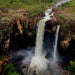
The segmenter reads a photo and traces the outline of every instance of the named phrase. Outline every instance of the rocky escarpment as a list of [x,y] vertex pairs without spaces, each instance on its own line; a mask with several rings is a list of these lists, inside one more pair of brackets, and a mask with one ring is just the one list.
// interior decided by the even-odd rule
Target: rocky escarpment
[[3,29],[1,26],[1,36],[0,37],[1,41],[0,39],[1,45],[1,49],[2,47],[3,51],[7,51],[9,48],[10,47],[15,48],[16,46],[16,48],[21,46],[25,46],[25,48],[27,44],[33,45],[35,40],[35,36],[36,30],[35,32],[36,28],[36,24],[38,20],[33,20],[35,19],[30,20],[18,19],[16,20],[11,22],[11,24],[7,25],[5,23],[5,27],[3,23]]
[[[34,43],[36,35],[36,27],[37,23],[43,15],[43,14],[38,17],[38,14],[37,16],[36,14],[37,18],[34,17],[32,18],[31,19],[27,13],[27,11],[21,10],[11,11],[13,10],[8,10],[8,12],[2,14],[2,18],[0,28],[1,32],[1,36],[0,37],[1,41],[0,42],[1,42],[1,46],[0,47],[3,49],[0,49],[4,52],[3,53],[13,48],[25,48],[28,46],[26,45],[31,45],[31,46],[35,45],[35,41]],[[54,23],[58,23],[57,22],[56,18],[53,17],[55,16],[52,16],[54,19],[53,21],[47,21],[53,25],[53,23]],[[56,29],[56,28],[55,24],[54,25],[53,30],[54,32]],[[50,31],[46,29],[46,31],[50,32],[52,31]],[[18,16],[20,17],[16,17],[16,13]],[[15,14],[10,13],[13,12],[15,13]]]
[[[74,60],[75,58],[74,57],[75,57],[75,21],[74,20],[70,20],[70,21],[64,19],[63,20],[59,20],[60,23],[61,29],[60,29],[60,39],[59,39],[59,44],[61,45],[59,46],[60,48],[59,48],[60,55],[64,55],[63,59],[65,62],[68,63],[70,60]],[[67,60],[65,61],[65,60]],[[67,61],[67,62],[66,61]]]
[[[7,13],[3,13],[2,16],[4,16],[1,21],[0,30],[1,30],[0,33],[1,31],[0,35],[1,33],[0,40],[1,38],[0,43],[1,41],[0,46],[0,47],[2,51],[0,53],[3,53],[13,48],[18,48],[16,49],[22,48],[26,48],[27,46],[28,45],[33,46],[35,45],[36,29],[36,25],[37,23],[43,15],[38,16],[40,17],[37,16],[37,18],[33,17],[34,18],[29,18],[29,14],[28,16],[27,11],[24,11],[23,9],[21,10],[15,10],[17,11],[8,10],[8,11]],[[48,24],[48,25],[52,25],[52,31],[51,31],[47,29],[45,30],[48,32],[55,32],[56,30],[56,25],[57,25],[59,24],[61,28],[60,31],[60,40],[59,38],[60,52],[62,53],[68,51],[68,48],[71,47],[71,41],[75,39],[75,33],[74,35],[75,31],[75,27],[74,24],[75,26],[75,21],[73,20],[69,20],[69,21],[65,19],[61,18],[63,19],[59,19],[57,14],[59,14],[59,13],[55,11],[56,12],[55,17],[56,15],[57,19],[53,16],[51,16],[55,19],[51,21],[49,19]],[[14,12],[15,14],[14,14],[10,12]],[[17,13],[18,17],[16,17],[16,15]],[[74,50],[74,45],[73,48]],[[8,16],[8,20],[7,18]],[[11,16],[13,17],[10,17]]]

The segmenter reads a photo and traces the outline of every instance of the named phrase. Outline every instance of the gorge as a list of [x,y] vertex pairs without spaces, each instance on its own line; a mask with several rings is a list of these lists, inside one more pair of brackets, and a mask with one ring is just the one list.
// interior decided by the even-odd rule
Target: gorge
[[[75,41],[74,37],[75,39],[74,31],[75,33],[75,21],[73,20],[67,20],[67,19],[66,15],[65,17],[61,14],[59,13],[61,13],[65,14],[60,10],[68,9],[68,7],[62,7],[64,4],[64,6],[70,4],[70,2],[73,3],[69,0],[63,0],[58,2],[52,6],[48,5],[46,5],[44,9],[37,10],[36,8],[35,13],[34,15],[33,10],[30,10],[29,12],[24,9],[20,10],[15,10],[14,13],[16,14],[20,15],[22,17],[18,17],[16,16],[14,20],[10,21],[9,19],[5,20],[5,18],[2,18],[1,25],[0,29],[1,28],[0,39],[1,37],[0,43],[1,55],[7,55],[6,59],[7,58],[10,58],[6,60],[3,58],[4,60],[0,61],[1,66],[0,67],[1,68],[0,73],[2,75],[3,73],[3,72],[7,74],[9,73],[10,69],[7,68],[14,66],[12,65],[13,63],[15,67],[15,71],[14,69],[10,72],[17,72],[21,74],[19,75],[67,75],[72,75],[70,71],[68,69],[67,65],[69,65],[70,60],[74,61],[75,52],[74,51]],[[12,10],[8,9],[9,15],[5,13],[4,12],[2,16],[6,15],[9,18],[10,15],[13,14],[13,13],[10,14],[9,12],[12,12]],[[40,10],[41,12],[43,14],[40,14]],[[3,21],[8,21],[7,23]],[[1,63],[2,61],[4,62],[2,63]],[[43,7],[45,6],[40,6]],[[4,69],[3,67],[4,65]],[[16,73],[15,75],[17,75]],[[66,2],[68,3],[65,3]],[[61,11],[58,11],[59,10]],[[7,67],[8,66],[10,67]],[[7,70],[7,73],[6,72]]]

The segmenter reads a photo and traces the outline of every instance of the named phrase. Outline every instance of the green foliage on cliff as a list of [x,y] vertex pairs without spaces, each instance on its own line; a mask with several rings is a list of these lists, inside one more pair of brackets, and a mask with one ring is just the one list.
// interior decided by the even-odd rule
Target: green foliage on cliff
[[0,9],[0,14],[1,16],[2,12]]
[[9,71],[7,75],[22,75],[16,72],[11,72]]
[[14,65],[12,64],[8,64],[10,65],[5,66],[5,70],[11,71],[15,69]]
[[17,73],[13,64],[7,64],[9,65],[5,66],[4,71],[6,72],[3,72],[7,75],[22,75],[18,73]]
[[[29,6],[32,5],[35,7],[35,3],[36,5],[39,4],[40,6],[40,3],[45,3],[43,2],[48,3],[56,2],[56,0],[0,0],[0,8],[13,8],[18,9],[26,7],[28,4]],[[58,1],[59,0],[57,0],[57,1]]]
[[30,16],[29,17],[31,18],[37,16],[38,16],[39,13],[39,17],[44,11],[44,9],[42,9],[46,6],[42,6],[41,8],[37,8],[37,10],[32,11],[34,10],[32,10],[28,12]]
[[63,7],[71,7],[75,6],[75,0],[71,0],[71,2],[67,2],[60,5]]
[[62,14],[60,14],[59,17],[59,19],[64,19],[64,15]]
[[13,29],[13,27],[9,27],[8,31],[11,32]]
[[70,61],[70,66],[68,66],[68,70],[71,71],[72,75],[75,75],[75,62],[74,61]]

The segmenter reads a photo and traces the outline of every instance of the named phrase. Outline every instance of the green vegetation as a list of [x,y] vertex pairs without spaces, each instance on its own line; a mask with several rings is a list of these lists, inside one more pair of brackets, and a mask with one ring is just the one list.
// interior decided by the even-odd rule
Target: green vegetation
[[1,55],[0,53],[0,60],[3,60],[7,58],[7,56],[8,52],[7,51],[6,55]]
[[27,0],[28,1],[20,0],[0,0],[0,8],[7,8],[18,9],[25,8],[32,5],[34,4],[34,7],[35,5],[36,4],[38,3],[36,1],[35,4],[34,3],[33,1]]
[[6,75],[22,75],[18,73],[15,71],[15,68],[13,64],[7,64],[9,65],[5,66],[4,70]]
[[29,17],[31,18],[37,16],[38,16],[39,13],[39,17],[44,11],[44,9],[42,9],[46,6],[42,6],[41,8],[37,8],[39,9],[32,11],[34,10],[29,11],[29,15],[31,15]]
[[[75,0],[72,0],[71,2],[68,2],[61,5],[60,5],[59,9],[55,10],[59,12],[58,15],[57,15],[59,19],[61,19],[61,16],[59,15],[61,14],[64,15],[64,19],[66,19],[66,20],[75,20]],[[60,13],[60,14],[59,13]]]
[[67,6],[68,7],[70,3],[71,2],[65,2],[67,3],[63,3],[57,7],[63,7]]
[[2,12],[0,9],[0,14],[1,16]]
[[0,24],[1,26],[1,21],[2,15],[2,11],[0,9]]
[[75,0],[70,1],[72,2],[67,2],[61,5],[63,7],[71,7],[75,6]]
[[[26,12],[28,16],[29,15],[28,17],[30,18],[33,18],[33,17],[38,17],[38,14],[40,16],[43,13],[46,6],[51,6],[51,5],[54,5],[55,2],[56,2],[56,0],[0,0],[0,10],[2,10],[3,13],[6,12],[7,10],[12,10],[12,11],[9,12],[9,11],[8,11],[8,14],[10,14],[11,16],[8,17],[8,16],[4,16],[2,17],[2,20],[4,20],[3,22],[5,23],[7,23],[7,21],[3,19],[8,19],[9,20],[9,19],[12,19],[12,15],[16,15],[14,16],[16,20],[17,18],[21,18],[22,17],[22,14],[21,15],[17,13],[13,10],[22,9],[25,10],[23,13]],[[57,0],[57,1],[59,1]],[[5,22],[4,21],[5,21]]]
[[8,30],[10,33],[13,29],[12,25],[11,28],[10,26]]
[[75,62],[74,61],[70,61],[70,66],[68,66],[68,70],[73,74],[71,75],[75,75]]
[[[72,2],[68,2],[64,4],[61,5],[64,7],[68,7],[69,8],[68,12],[75,13],[75,9],[74,11],[75,7],[75,0],[70,1]],[[66,11],[67,11],[67,10],[66,9]]]
[[22,75],[16,72],[8,72],[8,74],[6,75]]
[[60,14],[59,17],[59,19],[64,19],[64,15],[62,14]]
[[5,66],[5,72],[6,70],[11,71],[15,69],[15,68],[13,64],[8,64],[10,65]]
[[[27,0],[26,2],[25,0],[0,0],[0,8],[12,8],[12,9],[21,9],[21,8],[25,8],[34,4],[34,5],[37,4],[37,0],[33,0],[31,1],[31,0]],[[34,3],[35,3],[35,4]]]
[[34,34],[36,34],[36,30],[34,29],[35,30],[29,29],[23,29],[24,33],[28,34],[30,32]]
[[26,8],[26,6],[30,6],[33,5],[35,9],[36,5],[40,4],[39,5],[41,4],[39,3],[52,3],[52,2],[54,3],[59,0],[0,0],[0,8],[14,8],[15,9]]

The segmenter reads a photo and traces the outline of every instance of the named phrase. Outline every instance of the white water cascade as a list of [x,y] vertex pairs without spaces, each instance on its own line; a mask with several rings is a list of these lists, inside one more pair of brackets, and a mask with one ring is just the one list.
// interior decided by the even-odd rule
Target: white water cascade
[[35,56],[40,56],[38,57],[42,56],[42,49],[43,41],[44,29],[46,20],[44,19],[43,19],[38,23],[40,24],[37,32],[36,44],[35,51]]
[[57,24],[57,28],[55,36],[54,48],[53,57],[55,62],[57,59],[57,48],[58,38],[60,26],[58,25]]
[[[53,70],[54,69],[54,66],[52,66],[53,64],[51,64],[50,60],[47,59],[47,58],[45,58],[45,54],[44,55],[42,51],[43,49],[42,47],[43,47],[44,32],[45,32],[45,29],[44,28],[45,28],[45,22],[49,20],[53,20],[53,18],[49,16],[53,16],[54,15],[54,12],[52,11],[52,8],[45,11],[45,17],[43,17],[44,18],[40,20],[38,24],[40,25],[38,26],[38,31],[37,30],[36,47],[35,47],[35,55],[33,56],[30,64],[29,72],[31,73],[32,72],[33,73],[32,71],[36,71],[36,73],[37,75],[49,75],[52,74],[52,75],[55,75],[55,73],[53,74],[53,73],[51,73],[51,70],[50,69],[52,69]],[[59,30],[57,30],[57,34]],[[58,39],[58,37],[55,38]],[[55,46],[55,49],[57,45]],[[49,15],[50,12],[51,14]],[[59,73],[58,75],[60,75]],[[57,40],[56,41],[57,42]],[[49,67],[49,66],[51,66]],[[31,72],[30,71],[31,70]],[[57,44],[57,43],[56,43]],[[55,53],[56,54],[56,53]],[[31,75],[32,75],[32,74]]]
[[[38,70],[42,70],[47,69],[47,64],[48,62],[46,58],[45,60],[45,55],[42,55],[42,51],[43,39],[44,34],[45,30],[44,31],[45,23],[47,20],[52,20],[52,18],[50,16],[53,15],[55,13],[51,10],[53,9],[49,9],[45,11],[45,17],[42,17],[44,18],[39,21],[39,25],[37,33],[36,44],[35,51],[35,55],[32,59],[30,66],[32,68],[36,67],[37,72]],[[48,14],[51,12],[52,12],[52,15],[51,13],[51,15]]]

